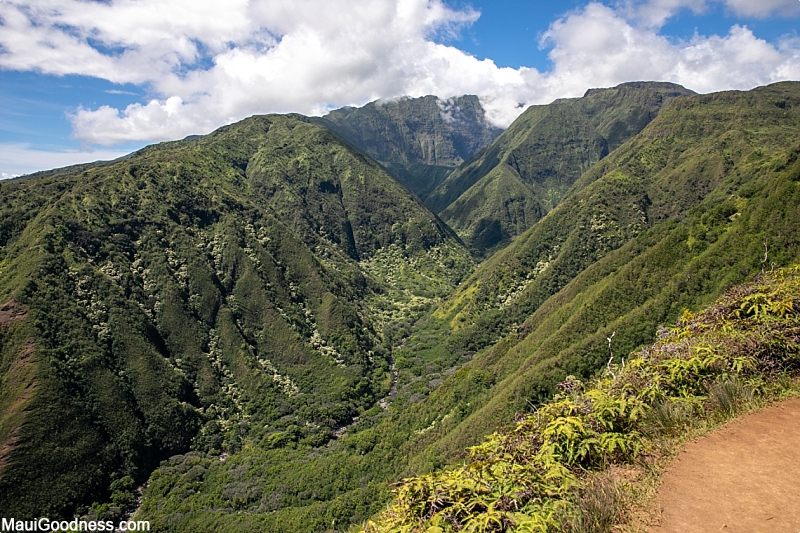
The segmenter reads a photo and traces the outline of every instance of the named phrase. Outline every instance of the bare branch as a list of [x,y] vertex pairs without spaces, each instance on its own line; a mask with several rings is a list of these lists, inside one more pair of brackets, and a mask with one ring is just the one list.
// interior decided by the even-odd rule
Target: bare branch
[[611,369],[611,364],[614,358],[612,348],[612,340],[616,334],[613,331],[611,336],[607,338],[609,349],[610,357],[607,363],[607,371],[611,374],[613,379],[616,380],[616,375]]

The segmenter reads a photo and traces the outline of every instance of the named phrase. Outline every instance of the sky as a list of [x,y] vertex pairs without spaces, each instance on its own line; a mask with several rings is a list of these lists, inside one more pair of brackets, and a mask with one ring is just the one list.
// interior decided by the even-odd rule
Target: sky
[[749,89],[783,80],[800,80],[800,0],[354,0],[0,0],[0,179],[88,161],[113,159],[152,143],[205,133],[254,114],[296,112],[315,116],[345,105],[360,106],[374,100],[434,94],[442,98],[477,93],[491,122],[505,128],[529,105],[548,103],[560,97],[579,97],[589,88],[614,86],[625,81],[650,80],[674,82],[701,93]]

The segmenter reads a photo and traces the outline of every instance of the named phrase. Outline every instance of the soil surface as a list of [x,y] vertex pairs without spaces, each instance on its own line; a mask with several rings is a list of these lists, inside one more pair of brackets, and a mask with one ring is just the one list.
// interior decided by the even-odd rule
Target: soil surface
[[663,475],[658,492],[658,501],[661,511],[660,525],[648,528],[651,533],[703,533],[720,531],[730,533],[800,533],[800,398],[794,398],[774,405],[736,419],[710,434],[689,443]]
[[28,312],[21,310],[18,306],[16,300],[13,298],[1,306],[0,307],[0,325],[4,325],[16,321],[24,319]]

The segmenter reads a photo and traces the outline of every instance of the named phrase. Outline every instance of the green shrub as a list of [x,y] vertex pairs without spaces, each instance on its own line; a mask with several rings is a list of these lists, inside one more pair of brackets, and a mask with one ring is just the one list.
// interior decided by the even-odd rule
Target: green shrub
[[[694,316],[686,310],[675,328],[655,344],[631,355],[626,365],[612,366],[601,376],[585,384],[571,376],[559,385],[559,393],[507,432],[491,434],[481,445],[470,448],[469,461],[455,468],[402,481],[390,506],[373,522],[368,522],[363,530],[369,533],[487,531],[606,531],[621,518],[619,488],[609,479],[598,476],[609,464],[631,462],[650,446],[648,437],[677,432],[699,419],[731,415],[784,374],[800,371],[799,313],[795,301],[800,292],[800,266],[765,274],[754,283],[732,289],[707,310]],[[754,300],[767,312],[750,312]],[[761,371],[781,367],[781,373]]]

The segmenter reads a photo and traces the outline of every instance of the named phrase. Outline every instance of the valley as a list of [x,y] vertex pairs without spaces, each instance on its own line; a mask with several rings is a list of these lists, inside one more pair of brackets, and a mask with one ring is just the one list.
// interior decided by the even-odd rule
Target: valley
[[[362,526],[385,509],[401,478],[438,480],[496,431],[504,432],[554,397],[565,382],[602,377],[611,350],[621,359],[650,345],[681,317],[713,305],[729,288],[800,261],[800,83],[784,82],[748,91],[697,94],[669,83],[635,82],[529,108],[504,132],[487,122],[478,97],[404,99],[336,110],[323,117],[257,115],[200,137],[153,145],[114,162],[65,168],[0,183],[0,516],[116,519],[137,502],[136,487],[144,487],[136,517],[152,521],[155,532],[344,531]],[[401,512],[431,526],[436,510]],[[780,319],[800,313],[795,294]],[[403,520],[383,514],[397,528]]]

